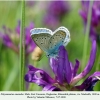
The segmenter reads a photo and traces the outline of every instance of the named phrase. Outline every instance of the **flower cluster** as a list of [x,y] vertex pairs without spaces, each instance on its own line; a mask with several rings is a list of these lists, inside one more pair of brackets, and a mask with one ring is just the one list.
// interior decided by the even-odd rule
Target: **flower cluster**
[[[19,49],[20,45],[19,47],[20,35],[20,21],[18,21],[18,24],[14,30],[14,31],[10,29],[5,26],[3,26],[3,31],[5,32],[0,32],[0,37],[1,39],[3,44],[7,47],[12,49],[13,50],[17,53],[19,53]],[[25,48],[26,52],[26,56],[27,55],[33,51],[36,45],[35,44],[32,40],[30,36],[30,29],[34,28],[34,24],[31,22],[29,26],[25,28],[25,46],[26,50]]]
[[43,19],[44,22],[43,23],[47,26],[52,29],[56,29],[54,28],[59,25],[60,22],[64,16],[64,15],[68,13],[69,9],[69,7],[68,2],[64,1],[53,1],[49,2],[49,3],[47,7],[47,11],[45,12],[47,12]]
[[[91,22],[90,31],[90,37],[91,39],[95,39],[98,40],[100,36],[100,1],[93,1],[92,10]],[[82,8],[79,12],[80,14],[83,19],[85,26],[87,22],[87,20],[88,13],[90,1],[82,1]]]
[[99,71],[95,72],[91,75],[87,77],[85,81],[80,85],[77,85],[78,82],[83,78],[87,76],[91,70],[93,66],[95,60],[96,54],[96,41],[94,40],[92,40],[92,47],[89,60],[84,70],[79,74],[77,72],[79,68],[80,64],[81,63],[77,60],[76,59],[76,64],[74,65],[69,61],[67,52],[64,46],[60,46],[58,56],[60,56],[56,59],[52,58],[50,58],[50,65],[55,75],[55,77],[54,78],[50,77],[51,76],[47,74],[44,70],[36,68],[31,65],[28,66],[29,70],[25,76],[25,80],[30,83],[35,83],[42,87],[43,87],[43,91],[92,91],[94,86],[95,86],[96,82],[98,82],[99,78],[96,77],[100,77],[100,73]]

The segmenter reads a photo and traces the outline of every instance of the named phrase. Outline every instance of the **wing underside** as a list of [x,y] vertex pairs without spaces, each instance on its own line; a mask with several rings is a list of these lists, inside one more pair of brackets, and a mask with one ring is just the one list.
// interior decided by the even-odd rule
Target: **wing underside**
[[31,35],[32,38],[38,47],[39,46],[43,51],[47,51],[49,46],[48,45],[49,40],[51,37],[51,35],[46,33],[41,34],[43,33],[39,34],[35,34]]
[[49,43],[49,49],[57,48],[58,49],[60,45],[63,45],[65,37],[66,37],[66,33],[64,31],[60,30],[58,30],[58,32],[57,30],[55,34],[54,32],[54,35],[50,38]]

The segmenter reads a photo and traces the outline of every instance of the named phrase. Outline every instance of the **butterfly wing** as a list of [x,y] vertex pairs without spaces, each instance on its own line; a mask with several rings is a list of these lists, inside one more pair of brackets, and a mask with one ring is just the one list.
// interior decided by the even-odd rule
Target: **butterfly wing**
[[63,27],[60,27],[56,30],[59,30],[63,32],[64,33],[66,33],[66,36],[64,40],[63,45],[66,46],[70,41],[70,33],[67,28],[66,28],[62,26]]
[[[58,50],[59,46],[64,45],[65,45],[66,40],[67,41],[66,37],[67,39],[69,34],[67,35],[65,28],[66,27],[59,27],[56,31],[55,29],[53,36],[50,38],[49,43],[49,48],[50,52],[54,52],[54,51]],[[70,36],[69,37],[70,39]]]
[[30,31],[31,32],[31,36],[34,41],[38,47],[39,46],[43,51],[47,52],[48,50],[48,45],[49,39],[50,39],[52,35],[52,31],[48,29],[44,28],[35,28]]

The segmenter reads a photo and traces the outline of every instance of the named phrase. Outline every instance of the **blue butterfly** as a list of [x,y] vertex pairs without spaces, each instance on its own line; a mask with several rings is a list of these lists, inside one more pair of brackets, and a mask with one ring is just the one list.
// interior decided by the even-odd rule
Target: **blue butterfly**
[[49,29],[45,28],[35,28],[30,30],[31,34],[31,36],[34,41],[37,45],[38,46],[46,53],[47,57],[57,58],[58,56],[58,50],[61,45],[65,46],[69,43],[67,42],[70,42],[70,34],[67,28],[63,27],[60,27],[53,32]]

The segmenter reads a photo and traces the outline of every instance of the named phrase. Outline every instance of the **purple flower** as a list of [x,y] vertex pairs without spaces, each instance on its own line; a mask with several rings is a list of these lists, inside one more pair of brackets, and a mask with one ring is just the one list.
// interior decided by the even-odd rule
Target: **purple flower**
[[[95,1],[93,2],[92,11],[91,21],[90,32],[90,38],[94,39],[98,39],[98,35],[100,38],[99,34],[100,36],[99,32],[100,34],[100,1]],[[85,27],[86,27],[88,14],[89,7],[90,1],[82,1],[82,8],[79,12],[81,16],[83,19]]]
[[[2,43],[9,48],[10,48],[16,52],[17,53],[19,53],[19,45],[20,37],[19,39],[20,35],[20,21],[18,21],[18,25],[16,27],[14,31],[16,34],[13,33],[13,31],[5,26],[3,26],[3,28],[4,32],[0,32],[0,38],[2,39]],[[25,41],[26,55],[27,55],[33,51],[36,45],[35,44],[32,40],[30,36],[30,31],[33,27],[34,29],[34,24],[31,22],[29,26],[25,28]]]
[[33,7],[35,3],[35,1],[26,1],[26,6],[31,7]]
[[54,1],[50,2],[50,4],[48,6],[47,12],[49,13],[50,11],[50,14],[54,15],[58,17],[61,17],[66,14],[67,11],[69,11],[69,6],[68,8],[67,2],[63,1]]
[[44,17],[44,24],[48,26],[49,28],[54,29],[56,25],[57,27],[59,24],[59,22],[57,18],[54,17],[56,16],[51,15],[47,15],[45,16]]
[[50,1],[52,2],[48,2],[50,3],[48,4],[46,12],[47,12],[44,17],[43,19],[43,23],[49,27],[49,28],[53,29],[57,26],[58,26],[60,22],[65,15],[66,14],[68,13],[69,9],[69,7],[68,2],[64,1]]
[[93,91],[93,88],[98,81],[99,80],[96,76],[100,77],[100,72],[96,71],[98,72],[96,72],[87,78],[86,79],[81,85],[77,86],[76,87],[81,90],[92,91]]
[[90,55],[90,58],[84,70],[79,74],[77,74],[78,69],[80,64],[78,60],[76,60],[76,64],[74,65],[69,61],[67,52],[65,48],[63,47],[65,46],[60,46],[59,51],[58,57],[59,56],[57,59],[51,58],[50,59],[50,65],[55,75],[55,77],[53,78],[49,77],[51,76],[46,73],[46,72],[41,69],[36,68],[31,65],[29,65],[29,70],[25,76],[25,79],[26,81],[31,83],[35,83],[42,87],[43,87],[43,91],[77,91],[75,90],[81,91],[85,90],[86,91],[92,91],[94,86],[95,86],[96,82],[100,80],[96,77],[100,77],[100,72],[96,72],[88,77],[87,78],[81,85],[77,85],[78,81],[79,81],[86,76],[87,76],[87,75],[91,70],[93,66],[95,60],[96,54],[96,41],[94,40],[92,40],[92,47]]

